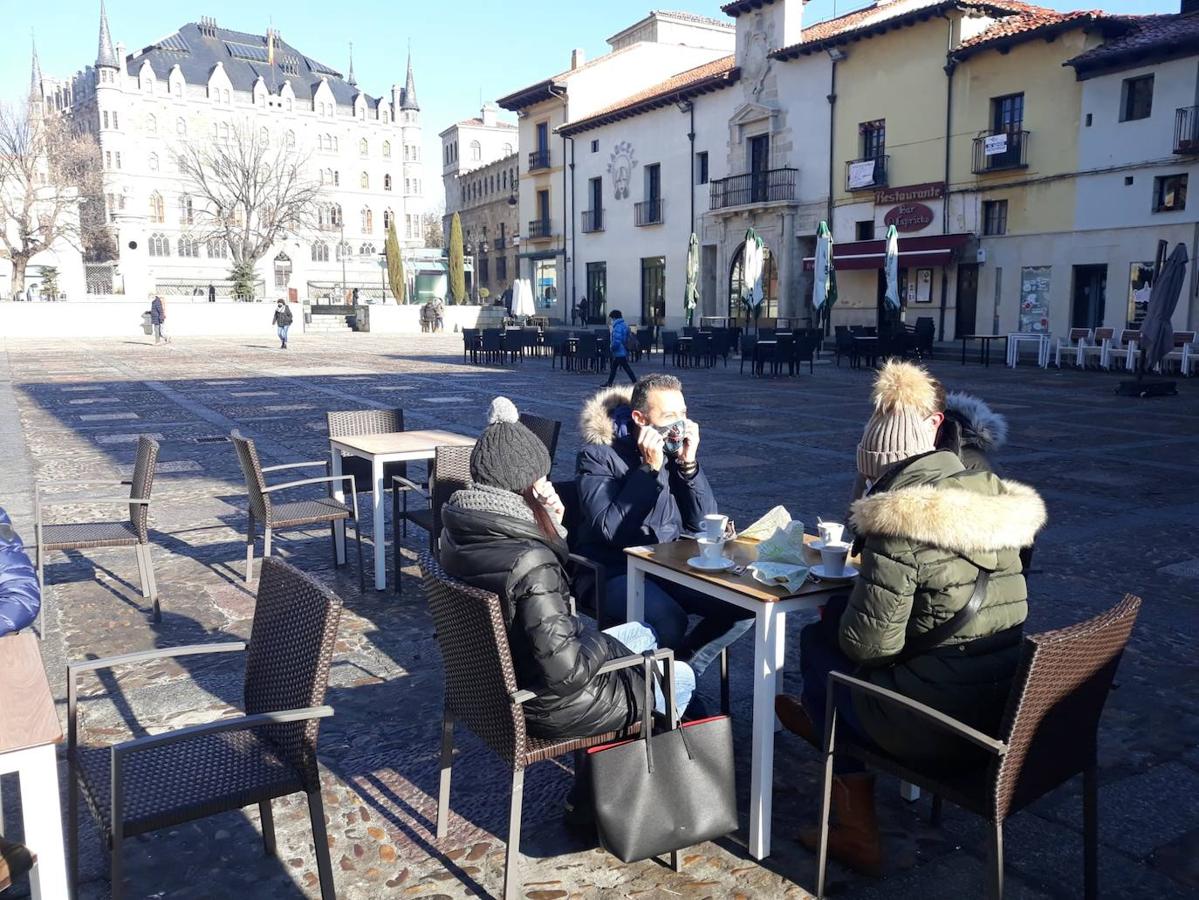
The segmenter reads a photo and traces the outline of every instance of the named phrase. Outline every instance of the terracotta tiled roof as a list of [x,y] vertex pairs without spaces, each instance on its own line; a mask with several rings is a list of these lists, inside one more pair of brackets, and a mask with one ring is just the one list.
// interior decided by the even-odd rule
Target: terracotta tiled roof
[[655,14],[662,16],[666,16],[680,20],[698,24],[702,24],[727,29],[732,27],[727,21],[697,14],[692,12],[675,10],[653,10],[650,15]]
[[871,31],[877,28],[885,28],[912,19],[934,15],[953,7],[974,8],[997,17],[1026,16],[1042,14],[1059,15],[1050,10],[1017,0],[922,0],[892,0],[892,2],[877,2],[870,6],[805,28],[800,43],[774,51],[772,55],[786,59],[817,50]]
[[1106,14],[1100,10],[1083,10],[1063,13],[1040,9],[1004,17],[973,38],[963,41],[954,55],[957,59],[994,46],[1007,46],[1015,42],[1046,36],[1071,28],[1084,26],[1103,18]]
[[716,90],[734,83],[740,75],[735,65],[735,57],[730,55],[680,73],[622,99],[583,118],[560,127],[559,131],[568,135],[633,115],[712,90]]
[[1199,53],[1199,15],[1112,16],[1105,21],[1105,29],[1110,35],[1106,42],[1069,60],[1066,64],[1074,67],[1080,76],[1092,71],[1134,63],[1146,57]]

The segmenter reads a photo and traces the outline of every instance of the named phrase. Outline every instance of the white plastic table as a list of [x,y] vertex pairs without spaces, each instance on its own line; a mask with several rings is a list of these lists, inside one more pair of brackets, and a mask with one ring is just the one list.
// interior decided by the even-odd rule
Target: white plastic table
[[1051,337],[1048,332],[1042,333],[1037,332],[1027,333],[1008,333],[1007,340],[1007,365],[1014,368],[1018,364],[1020,344],[1024,342],[1034,342],[1038,344],[1037,357],[1037,365],[1042,368],[1047,368],[1050,354]]
[[[375,587],[381,591],[386,589],[386,549],[384,499],[389,488],[384,479],[384,465],[389,462],[432,460],[438,446],[473,446],[476,438],[441,430],[418,430],[392,433],[345,436],[330,439],[332,463],[332,473],[335,478],[342,474],[342,455],[358,456],[372,463],[371,491],[372,495]],[[335,522],[337,561],[339,565],[345,563],[345,538],[344,521]],[[334,499],[344,502],[344,482],[334,481]]]

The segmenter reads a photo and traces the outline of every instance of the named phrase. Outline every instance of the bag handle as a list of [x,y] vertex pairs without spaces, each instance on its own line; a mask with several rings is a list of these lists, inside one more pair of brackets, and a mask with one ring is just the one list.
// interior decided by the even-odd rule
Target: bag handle
[[[644,670],[643,703],[641,740],[645,746],[648,772],[652,774],[654,770],[652,747],[653,701],[653,690],[656,683],[660,683],[662,678],[655,663],[655,654],[662,651],[647,650],[642,653]],[[694,754],[688,742],[684,729],[676,727],[677,714],[674,687],[674,658],[672,652],[664,658],[666,665],[666,679],[662,688],[666,704],[668,720],[668,730],[678,731],[689,759],[694,761]]]

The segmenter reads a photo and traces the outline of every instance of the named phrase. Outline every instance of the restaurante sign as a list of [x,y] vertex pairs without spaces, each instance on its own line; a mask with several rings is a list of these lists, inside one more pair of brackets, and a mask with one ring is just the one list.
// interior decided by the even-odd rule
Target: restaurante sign
[[879,189],[875,192],[874,199],[875,205],[883,205],[912,202],[918,202],[941,199],[944,195],[945,189],[945,182],[932,182],[906,186]]
[[907,233],[920,231],[933,223],[933,212],[928,206],[918,203],[906,203],[894,207],[885,214],[884,225],[894,225],[899,233]]

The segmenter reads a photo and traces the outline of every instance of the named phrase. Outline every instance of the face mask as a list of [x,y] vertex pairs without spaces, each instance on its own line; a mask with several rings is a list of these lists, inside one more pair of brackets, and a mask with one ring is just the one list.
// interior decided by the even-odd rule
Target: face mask
[[660,426],[653,426],[664,439],[664,452],[669,456],[675,456],[680,452],[684,438],[686,424],[686,420],[681,419],[669,424]]

